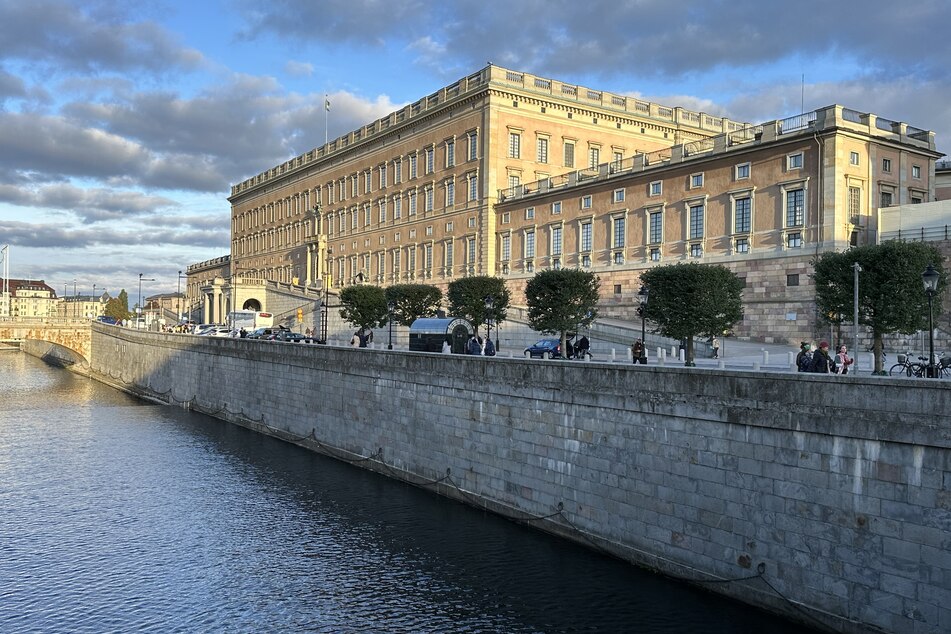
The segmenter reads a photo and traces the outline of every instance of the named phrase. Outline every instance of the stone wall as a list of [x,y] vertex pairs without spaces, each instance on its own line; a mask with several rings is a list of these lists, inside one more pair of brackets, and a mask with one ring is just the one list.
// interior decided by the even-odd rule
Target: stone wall
[[57,344],[63,347],[71,349],[80,357],[79,362],[88,359],[90,351],[90,326],[88,320],[73,320],[60,324],[39,320],[20,321],[10,320],[0,320],[0,340],[39,340]]
[[94,325],[92,369],[101,380],[170,404],[187,403],[190,407],[305,446],[418,485],[513,518],[541,518],[530,524],[673,576],[699,581],[732,580],[703,587],[815,624],[820,622],[839,632],[951,632],[951,386],[947,382],[856,376],[829,378],[812,375],[729,372],[670,367],[565,363],[300,345],[137,332]]

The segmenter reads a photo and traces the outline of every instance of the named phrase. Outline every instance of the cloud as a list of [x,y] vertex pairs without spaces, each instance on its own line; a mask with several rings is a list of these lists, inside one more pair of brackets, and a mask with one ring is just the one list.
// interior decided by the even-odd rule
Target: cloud
[[106,70],[127,72],[141,70],[157,73],[166,73],[173,69],[195,69],[205,62],[202,54],[196,50],[183,47],[160,26],[150,22],[126,22],[123,15],[111,16],[103,12],[93,15],[80,9],[75,3],[55,0],[33,0],[29,2],[0,2],[0,37],[6,59],[28,60],[34,64],[42,64],[55,71],[69,70],[90,73]]
[[230,238],[228,224],[218,229],[180,230],[169,228],[153,231],[143,231],[139,229],[118,229],[112,228],[100,229],[78,228],[61,223],[31,223],[0,220],[0,232],[6,244],[27,248],[54,248],[58,250],[83,250],[91,247],[114,246],[128,247],[130,256],[133,248],[175,245],[199,248],[220,248],[229,244]]
[[289,75],[297,77],[309,77],[313,75],[314,71],[314,66],[310,63],[290,60],[285,64],[284,71]]
[[125,219],[137,216],[151,214],[162,209],[173,209],[179,206],[179,202],[160,196],[150,196],[134,191],[116,191],[98,188],[82,188],[67,184],[58,184],[34,189],[25,188],[13,185],[0,185],[0,202],[6,202],[17,206],[64,210],[74,214],[85,223],[89,224],[103,221]]

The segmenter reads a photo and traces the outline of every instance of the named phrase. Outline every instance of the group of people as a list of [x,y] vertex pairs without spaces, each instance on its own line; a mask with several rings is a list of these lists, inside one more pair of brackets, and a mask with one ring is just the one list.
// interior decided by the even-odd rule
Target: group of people
[[373,331],[367,328],[362,328],[356,331],[355,331],[350,341],[350,345],[353,347],[367,348],[373,341]]
[[[484,340],[479,336],[473,333],[470,337],[466,345],[465,354],[481,356],[496,356],[496,348],[489,336]],[[447,340],[443,346],[443,353],[449,353],[452,351]]]
[[849,368],[854,362],[854,358],[850,357],[847,352],[847,346],[841,344],[834,355],[830,355],[828,342],[822,340],[816,348],[810,342],[801,342],[800,351],[796,359],[797,368],[799,372],[805,372],[831,374],[848,374]]

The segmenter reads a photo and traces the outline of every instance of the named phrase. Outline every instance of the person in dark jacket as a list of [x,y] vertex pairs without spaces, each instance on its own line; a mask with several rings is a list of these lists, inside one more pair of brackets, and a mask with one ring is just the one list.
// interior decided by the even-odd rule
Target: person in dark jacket
[[800,351],[796,358],[797,371],[802,372],[809,372],[812,361],[813,354],[811,348],[811,344],[807,342],[801,342]]
[[578,341],[575,349],[577,358],[584,360],[589,356],[590,343],[587,336],[583,335]]
[[825,341],[821,341],[818,348],[814,353],[810,371],[814,373],[832,374],[836,373],[836,367],[834,362],[829,353],[829,343]]
[[475,335],[472,335],[469,340],[466,349],[466,354],[475,355],[482,355],[481,345]]

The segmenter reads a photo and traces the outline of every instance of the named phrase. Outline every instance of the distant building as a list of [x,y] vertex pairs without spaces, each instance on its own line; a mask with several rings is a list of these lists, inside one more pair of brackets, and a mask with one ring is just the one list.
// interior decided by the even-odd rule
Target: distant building
[[68,319],[94,319],[104,314],[105,306],[111,297],[108,293],[104,292],[96,295],[68,295],[61,298],[57,310],[57,316]]
[[951,200],[951,161],[946,160],[935,163],[935,193],[934,200],[938,201],[947,200]]
[[8,282],[9,295],[0,295],[0,316],[7,316],[17,318],[48,318],[57,316],[57,297],[55,291],[42,280],[11,279]]

